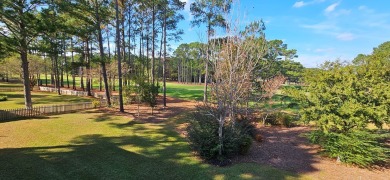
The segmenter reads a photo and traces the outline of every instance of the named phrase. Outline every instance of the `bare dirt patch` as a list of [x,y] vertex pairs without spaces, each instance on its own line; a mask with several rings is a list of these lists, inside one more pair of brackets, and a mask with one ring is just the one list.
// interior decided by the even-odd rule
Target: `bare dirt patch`
[[[162,98],[160,95],[158,98],[157,106],[153,108],[153,109],[146,104],[139,104],[141,105],[136,104],[124,105],[125,113],[117,113],[120,114],[130,116],[133,120],[140,121],[150,123],[157,123],[162,122],[167,119],[171,117],[173,117],[180,114],[181,113],[188,111],[194,110],[198,102],[194,101],[183,100],[169,97],[167,97],[167,107],[163,107],[163,103]],[[106,109],[107,111],[111,111],[113,109]]]

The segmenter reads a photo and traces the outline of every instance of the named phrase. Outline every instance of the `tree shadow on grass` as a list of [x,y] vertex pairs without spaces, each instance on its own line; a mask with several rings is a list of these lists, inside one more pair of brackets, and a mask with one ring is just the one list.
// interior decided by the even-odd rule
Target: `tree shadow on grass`
[[292,173],[282,172],[270,167],[247,163],[222,168],[212,166],[204,163],[195,156],[190,148],[186,139],[172,129],[172,125],[176,125],[176,120],[171,123],[150,123],[138,121],[132,122],[117,128],[127,128],[126,131],[131,133],[118,136],[113,135],[91,134],[79,136],[68,142],[63,142],[62,145],[26,147],[16,148],[8,148],[0,149],[0,179],[210,179],[221,178],[246,179],[249,177],[256,179],[275,179],[296,178],[300,176]]
[[[4,162],[0,168],[0,179],[213,179],[217,177],[226,176],[232,177],[237,175],[238,179],[244,179],[249,174],[254,173],[245,165],[241,165],[237,167],[217,168],[202,163],[194,158],[186,142],[182,138],[171,140],[167,137],[150,138],[133,135],[131,136],[107,137],[97,134],[91,134],[78,137],[66,145],[0,149],[0,162]],[[276,174],[274,169],[269,169],[277,179],[284,179],[286,174]],[[239,169],[234,173],[230,172],[229,168]],[[298,177],[290,174],[289,173],[287,177]],[[260,177],[260,174],[256,174],[252,177]]]

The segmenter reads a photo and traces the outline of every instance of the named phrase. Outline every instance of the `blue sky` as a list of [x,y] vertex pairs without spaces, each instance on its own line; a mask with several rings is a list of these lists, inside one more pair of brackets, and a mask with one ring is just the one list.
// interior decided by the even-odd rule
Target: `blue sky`
[[[316,67],[327,60],[335,60],[337,59],[350,61],[360,53],[367,54],[371,53],[373,48],[386,41],[390,41],[390,0],[306,0],[302,1],[298,0],[241,0],[239,8],[241,23],[263,19],[267,28],[265,32],[268,40],[279,39],[288,44],[288,48],[297,49],[299,57],[295,60],[300,62],[306,67]],[[195,0],[181,0],[187,2],[186,9],[181,13],[186,17],[184,21],[180,22],[179,27],[183,29],[185,33],[182,37],[182,41],[175,43],[174,47],[182,43],[187,43],[197,41],[205,41],[206,33],[204,27],[191,27],[190,21],[192,17],[189,11],[189,4]],[[239,12],[236,8],[234,11]]]

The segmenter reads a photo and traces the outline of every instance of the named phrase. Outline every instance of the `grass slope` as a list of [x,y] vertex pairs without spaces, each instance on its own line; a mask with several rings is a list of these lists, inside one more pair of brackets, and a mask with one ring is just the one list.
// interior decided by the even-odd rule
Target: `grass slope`
[[135,121],[130,118],[94,111],[86,111],[81,113],[51,116],[46,119],[34,119],[0,123],[0,179],[298,179],[303,178],[295,174],[256,164],[240,164],[223,168],[211,166],[204,163],[194,156],[185,139],[172,130],[182,122],[183,116],[169,119],[166,123],[144,123]]

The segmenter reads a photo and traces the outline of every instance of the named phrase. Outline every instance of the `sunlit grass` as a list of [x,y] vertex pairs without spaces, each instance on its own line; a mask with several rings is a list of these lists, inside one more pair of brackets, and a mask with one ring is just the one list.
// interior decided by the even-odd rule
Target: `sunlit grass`
[[[203,98],[204,87],[203,85],[193,84],[181,84],[174,82],[167,82],[167,96],[183,99],[190,100],[202,100]],[[162,93],[162,90],[159,91]]]
[[[45,106],[59,104],[65,104],[83,102],[88,102],[92,101],[92,98],[67,95],[57,95],[56,93],[42,92],[32,91],[31,94],[32,94],[32,98],[33,106]],[[17,91],[15,92],[0,92],[0,96],[7,96],[7,101],[0,101],[0,109],[6,109],[21,108],[25,107],[24,104],[25,103],[23,91]]]
[[46,119],[34,119],[0,123],[0,162],[5,162],[0,167],[0,179],[126,179],[302,179],[299,175],[257,164],[245,163],[222,168],[209,165],[203,162],[193,154],[186,139],[178,134],[173,129],[185,121],[183,115],[172,118],[163,123],[147,123],[135,121],[131,118],[95,111],[85,111],[80,113],[51,116]]

